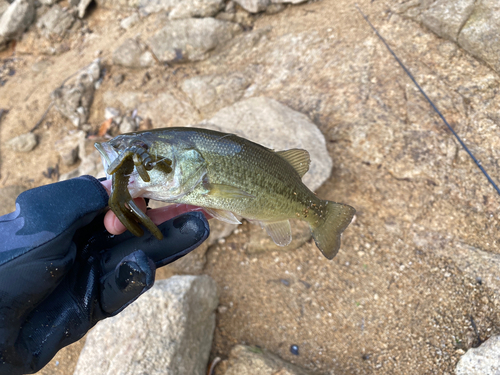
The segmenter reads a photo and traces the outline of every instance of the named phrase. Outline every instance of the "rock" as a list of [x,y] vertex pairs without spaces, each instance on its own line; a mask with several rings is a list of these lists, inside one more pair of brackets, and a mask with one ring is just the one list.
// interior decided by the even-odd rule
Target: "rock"
[[6,11],[10,4],[5,0],[0,0],[0,16]]
[[167,12],[170,19],[178,19],[196,17],[211,17],[218,13],[224,6],[224,0],[141,0],[140,8],[142,12],[146,14],[162,12]]
[[140,0],[139,8],[142,14],[147,15],[153,13],[165,12],[169,12],[176,6],[182,2],[182,0]]
[[96,150],[89,155],[82,154],[84,147],[79,147],[79,155],[81,162],[79,166],[75,169],[69,172],[60,175],[59,180],[60,181],[69,179],[83,175],[89,175],[93,176],[97,178],[105,177],[105,173],[101,158],[99,152]]
[[[491,289],[500,297],[500,280],[497,275],[500,271],[500,255],[487,251],[456,241],[451,245],[453,252],[440,249],[448,249],[444,245],[438,248],[441,250],[434,250],[437,255],[451,258],[458,268],[466,275],[473,279],[479,279],[487,287]],[[421,246],[426,248],[431,246],[431,244],[446,244],[448,241],[443,237],[429,231],[427,237],[415,237],[414,241],[417,246]]]
[[470,0],[438,0],[433,2],[425,1],[411,1],[396,5],[392,7],[395,12],[402,13],[408,17],[420,22],[438,35],[456,42],[469,53],[485,62],[498,72],[500,72],[500,39],[497,32],[500,25],[500,3],[495,0],[484,0],[480,1]]
[[9,6],[2,15],[0,19],[0,40],[8,41],[20,37],[23,32],[28,28],[33,21],[35,16],[35,11],[34,2],[31,0],[17,0],[12,3]]
[[[208,244],[205,240],[205,242],[185,256],[170,264],[158,270],[157,276],[160,278],[167,278],[164,276],[170,277],[174,275],[200,275],[204,268],[206,261],[206,253],[208,249]],[[161,271],[162,277],[159,276]]]
[[52,65],[53,64],[49,61],[45,59],[41,59],[33,64],[31,68],[31,69],[33,72],[38,73],[42,72]]
[[271,0],[272,3],[281,4],[281,3],[298,4],[308,1],[306,0]]
[[85,143],[86,133],[83,131],[79,131],[65,137],[61,140],[57,141],[54,145],[54,147],[60,155],[62,163],[68,166],[75,164],[78,159],[79,149],[84,147]]
[[185,0],[178,4],[173,8],[169,14],[169,19],[178,19],[195,17],[211,17],[216,15],[224,6],[224,0]]
[[204,276],[175,276],[169,279],[157,281],[154,287],[116,316],[100,322],[96,326],[87,336],[85,345],[78,360],[74,375],[93,374],[165,374],[188,375],[204,375],[209,357],[215,325],[215,312],[218,302],[217,286],[212,278]]
[[95,89],[95,84],[99,78],[100,74],[100,60],[98,59],[87,67],[83,69],[76,79],[74,83],[65,85],[55,90],[51,93],[51,97],[57,110],[64,116],[68,118],[75,126],[79,126],[83,124],[87,121],[90,106],[92,102]]
[[140,21],[140,18],[138,13],[135,13],[130,16],[123,19],[120,23],[120,27],[126,30],[130,29],[132,27]]
[[251,13],[256,13],[264,11],[271,1],[267,0],[234,0],[235,2],[239,4],[242,8]]
[[77,7],[78,11],[78,16],[79,18],[83,18],[85,15],[86,10],[88,6],[92,1],[93,0],[80,0]]
[[292,242],[285,247],[281,247],[275,244],[267,232],[257,225],[253,225],[250,227],[249,238],[246,251],[249,254],[253,254],[268,251],[291,251],[298,248],[311,239],[311,231],[308,224],[302,221],[294,220],[291,222],[292,232]]
[[314,375],[309,371],[287,362],[264,349],[243,345],[237,345],[232,348],[228,359],[223,361],[219,366],[218,373],[222,375],[252,375],[256,374],[263,375]]
[[272,3],[266,8],[265,12],[268,14],[276,14],[284,10],[285,9],[285,5],[282,3]]
[[151,52],[147,51],[146,47],[141,43],[135,39],[127,39],[124,43],[117,48],[113,53],[113,64],[133,68],[139,68],[152,66],[154,63],[154,59]]
[[153,52],[158,59],[163,62],[174,62],[197,61],[202,60],[208,57],[208,52],[225,43],[235,36],[242,29],[239,25],[229,22],[208,18],[197,19],[191,18],[189,19],[175,20],[168,22],[168,24],[149,39],[149,44]]
[[36,147],[38,143],[36,135],[30,132],[26,133],[13,138],[7,142],[7,146],[13,150],[17,152],[29,152]]
[[15,201],[19,194],[28,189],[24,186],[16,185],[8,186],[0,188],[0,201],[3,202],[0,206],[0,217],[14,211],[16,209],[15,205]]
[[198,110],[205,113],[217,110],[234,103],[243,97],[246,90],[252,83],[250,78],[244,74],[240,73],[232,73],[224,75],[198,76],[185,80],[182,84],[181,89],[186,93]]
[[177,99],[173,94],[166,92],[156,95],[155,99],[141,104],[137,107],[139,115],[143,118],[149,118],[152,122],[154,128],[170,127],[175,126],[185,126],[199,121],[199,117],[195,110],[188,102]]
[[[315,124],[310,121],[308,117],[287,107],[273,99],[262,97],[256,97],[241,101],[231,106],[220,110],[213,118],[196,125],[224,132],[233,133],[275,150],[283,150],[295,148],[305,149],[309,152],[311,160],[310,168],[303,178],[304,183],[313,191],[320,187],[330,175],[332,166],[332,161],[327,151],[325,138]],[[290,134],[295,135],[290,138]]]
[[456,375],[498,375],[500,372],[500,336],[493,336],[477,348],[471,348],[462,356],[457,364],[455,372]]
[[104,118],[107,120],[120,116],[120,110],[116,108],[110,107],[106,107],[105,110],[104,114]]
[[471,14],[474,8],[475,0],[437,0],[426,10],[421,14],[421,22],[427,27],[439,36],[456,42],[460,31]]
[[137,130],[137,126],[136,122],[133,118],[129,116],[125,116],[122,121],[120,125],[119,130],[121,134],[133,132]]
[[239,224],[231,224],[220,221],[212,218],[209,222],[210,228],[210,234],[207,240],[208,245],[210,246],[215,243],[219,240],[227,237],[232,234]]
[[[139,7],[142,0],[96,0],[98,6],[100,7],[118,10],[122,11],[128,8],[131,9],[136,9]],[[87,1],[89,0],[84,0]]]
[[123,92],[121,91],[108,91],[103,94],[103,101],[105,106],[122,106],[126,109],[136,108],[141,102],[144,96],[142,92],[128,91]]
[[483,0],[476,3],[473,13],[463,27],[459,35],[458,40],[459,45],[473,55],[481,59],[498,72],[500,72],[500,38],[498,32],[500,25],[500,3],[495,0]]
[[116,86],[120,85],[125,79],[125,75],[123,74],[114,74],[112,77],[113,81],[115,85]]
[[75,19],[72,13],[62,8],[57,4],[56,4],[51,7],[49,11],[42,16],[37,22],[37,26],[40,31],[42,35],[48,39],[57,40],[61,40],[74,23]]

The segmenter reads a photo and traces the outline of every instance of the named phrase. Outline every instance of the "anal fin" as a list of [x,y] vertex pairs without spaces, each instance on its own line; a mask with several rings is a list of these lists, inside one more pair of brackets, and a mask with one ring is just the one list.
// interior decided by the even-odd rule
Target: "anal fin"
[[278,246],[286,246],[291,243],[292,237],[291,228],[289,220],[283,220],[285,221],[273,222],[260,222],[261,226],[266,230],[268,234]]

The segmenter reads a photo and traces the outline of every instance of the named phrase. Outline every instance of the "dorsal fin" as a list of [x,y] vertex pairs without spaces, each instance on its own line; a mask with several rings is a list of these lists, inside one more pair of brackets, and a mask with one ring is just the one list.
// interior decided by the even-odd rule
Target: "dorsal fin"
[[291,164],[293,168],[297,171],[301,178],[302,178],[309,169],[310,161],[310,157],[308,151],[301,149],[288,149],[290,150],[278,151],[277,154],[279,155]]

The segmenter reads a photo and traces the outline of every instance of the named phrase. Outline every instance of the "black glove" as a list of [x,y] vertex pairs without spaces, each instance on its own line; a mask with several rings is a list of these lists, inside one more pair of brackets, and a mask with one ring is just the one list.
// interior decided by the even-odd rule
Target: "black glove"
[[209,234],[208,224],[203,214],[198,212],[187,213],[158,226],[165,237],[159,242],[148,232],[142,237],[136,237],[128,232],[117,236],[110,235],[104,228],[103,218],[109,195],[98,180],[87,176],[49,185],[23,192],[16,201],[16,211],[0,218],[0,375],[11,375],[36,372],[46,365],[60,349],[82,338],[98,321],[117,314],[153,285],[156,268],[172,262],[186,254],[201,244]]

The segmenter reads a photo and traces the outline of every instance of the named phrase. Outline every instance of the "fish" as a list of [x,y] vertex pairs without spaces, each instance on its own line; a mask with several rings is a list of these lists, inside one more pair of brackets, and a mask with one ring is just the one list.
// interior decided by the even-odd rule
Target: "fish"
[[302,178],[309,169],[310,159],[307,150],[295,149],[276,151],[233,134],[192,127],[173,127],[123,134],[105,142],[98,142],[94,145],[100,153],[108,178],[112,178],[112,187],[109,200],[109,206],[128,230],[140,237],[143,233],[142,224],[158,239],[162,239],[162,234],[153,222],[133,203],[133,198],[142,197],[165,202],[198,206],[215,218],[228,223],[241,224],[239,217],[261,225],[278,246],[287,246],[292,238],[290,219],[302,220],[309,224],[315,244],[326,258],[333,259],[340,249],[341,235],[351,222],[356,211],[349,205],[320,199],[302,182]]

